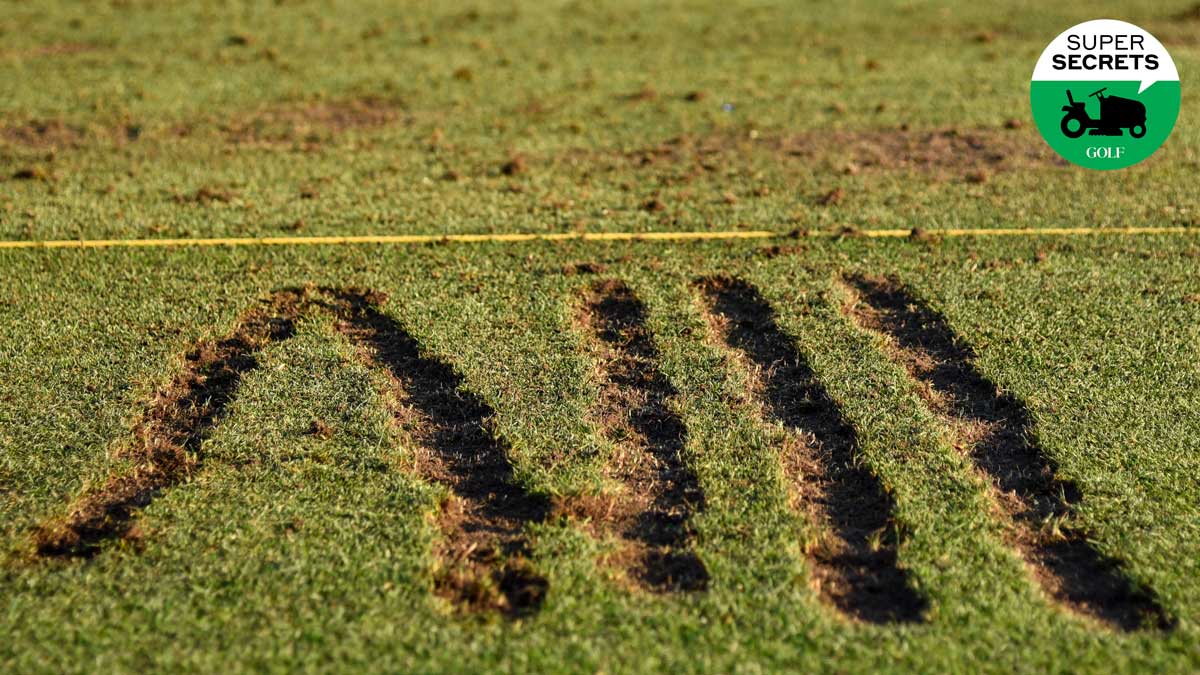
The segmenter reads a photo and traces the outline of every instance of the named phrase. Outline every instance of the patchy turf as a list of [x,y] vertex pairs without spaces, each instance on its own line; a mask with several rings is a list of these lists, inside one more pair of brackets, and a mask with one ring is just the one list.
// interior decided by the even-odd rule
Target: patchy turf
[[814,586],[821,595],[852,617],[878,623],[919,620],[926,603],[910,587],[903,570],[897,567],[897,536],[891,519],[894,506],[878,480],[860,462],[855,432],[790,339],[775,323],[774,312],[754,287],[738,279],[720,277],[703,279],[698,283],[709,304],[713,329],[755,369],[758,382],[754,396],[764,402],[771,416],[796,436],[781,449],[781,461],[796,507],[829,532],[808,554],[814,565]]
[[498,610],[515,617],[536,611],[544,600],[548,583],[522,560],[530,547],[523,533],[524,525],[545,520],[548,502],[515,484],[507,447],[485,428],[494,412],[478,397],[461,390],[462,379],[447,363],[422,355],[420,346],[403,327],[378,309],[384,298],[372,292],[331,290],[333,311],[342,320],[338,329],[354,343],[361,344],[367,360],[387,370],[397,399],[396,420],[427,448],[417,462],[420,478],[449,486],[455,495],[443,505],[436,519],[445,539],[439,543],[436,591],[472,611]]
[[1005,395],[973,366],[975,355],[953,332],[944,320],[891,280],[859,276],[850,282],[859,293],[847,311],[863,326],[889,335],[894,342],[893,353],[925,387],[921,392],[931,407],[956,427],[957,446],[963,446],[994,486],[997,507],[1014,521],[1011,539],[1033,568],[1033,573],[1054,598],[1076,611],[1091,615],[1122,629],[1131,630],[1143,627],[1168,629],[1172,622],[1146,589],[1136,587],[1120,570],[1120,562],[1096,550],[1085,534],[1069,523],[1072,505],[1082,498],[1075,483],[1059,479],[1054,462],[1031,439],[1035,431],[1027,408],[1009,395]]
[[35,538],[37,555],[45,557],[89,557],[97,553],[103,540],[119,537],[136,540],[137,532],[132,521],[137,510],[145,508],[158,493],[185,479],[201,462],[201,441],[222,418],[244,374],[259,365],[255,354],[266,343],[286,339],[292,335],[302,299],[293,291],[284,291],[273,295],[264,305],[248,312],[229,335],[214,341],[207,341],[185,354],[185,370],[153,394],[133,432],[134,442],[119,452],[117,459],[132,465],[111,477],[100,488],[84,492],[72,505],[67,516],[39,526]]
[[621,485],[621,492],[597,503],[591,499],[591,508],[579,509],[567,504],[563,512],[596,521],[601,530],[614,531],[634,549],[625,555],[634,578],[654,591],[704,591],[709,573],[691,548],[694,535],[689,520],[704,508],[704,495],[682,454],[687,441],[685,425],[669,404],[677,393],[657,367],[658,353],[646,324],[645,308],[631,289],[619,280],[602,280],[589,287],[578,321],[600,344],[597,353],[601,374],[599,409],[594,418],[617,448],[610,461],[612,474]]
[[[607,242],[0,252],[0,670],[7,672],[316,670],[342,672],[947,671],[1194,672],[1200,669],[1200,500],[1199,241],[1194,235],[937,239],[938,227],[1195,226],[1200,133],[1188,114],[1152,160],[1114,175],[1076,170],[1049,155],[1026,117],[1031,62],[1053,34],[1099,12],[1091,3],[936,5],[667,2],[405,4],[358,0],[335,9],[313,2],[81,4],[54,0],[0,9],[0,239],[773,229],[780,239],[700,243]],[[1156,0],[1104,9],[1156,32],[1186,74],[1200,64],[1194,3]],[[875,227],[913,231],[907,240],[860,237]]]

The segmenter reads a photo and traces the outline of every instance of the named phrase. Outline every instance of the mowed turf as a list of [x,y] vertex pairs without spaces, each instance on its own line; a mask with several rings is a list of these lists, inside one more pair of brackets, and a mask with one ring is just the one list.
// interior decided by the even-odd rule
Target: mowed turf
[[300,2],[238,5],[44,4],[4,9],[0,55],[0,233],[5,239],[765,229],[794,234],[761,242],[509,244],[0,252],[0,634],[3,671],[185,670],[550,671],[982,670],[1193,671],[1200,668],[1200,461],[1195,453],[1200,404],[1200,240],[1194,235],[867,240],[856,232],[881,227],[1192,226],[1197,134],[1186,113],[1166,147],[1146,164],[1115,175],[1076,171],[1050,156],[1026,119],[1027,76],[1044,43],[1068,25],[1101,15],[1133,20],[1163,38],[1186,77],[1200,30],[1186,4],[947,7],[599,3],[398,7]]

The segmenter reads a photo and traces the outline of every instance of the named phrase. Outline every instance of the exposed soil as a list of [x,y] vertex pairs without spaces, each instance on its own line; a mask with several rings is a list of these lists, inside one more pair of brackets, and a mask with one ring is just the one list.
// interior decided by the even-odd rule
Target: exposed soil
[[665,203],[659,198],[656,197],[646,200],[642,205],[643,210],[654,213],[663,211],[667,208]]
[[767,259],[773,259],[778,257],[789,256],[802,255],[808,250],[808,246],[797,244],[792,245],[772,245],[758,249],[757,254]]
[[11,174],[12,179],[16,180],[35,181],[54,181],[55,175],[44,167],[36,165],[19,169]]
[[520,155],[513,155],[510,159],[501,165],[500,170],[503,175],[510,176],[514,176],[526,173],[528,170],[528,163],[524,156]]
[[[529,549],[523,526],[545,519],[549,502],[526,492],[514,482],[506,446],[486,429],[493,412],[482,400],[460,389],[461,379],[450,366],[421,354],[418,343],[398,324],[378,310],[385,298],[366,291],[325,290],[320,300],[298,290],[281,290],[244,315],[229,336],[200,344],[188,353],[186,369],[154,394],[134,430],[134,443],[120,452],[133,466],[78,497],[67,517],[43,525],[35,534],[36,551],[42,557],[90,557],[98,552],[103,541],[115,538],[136,539],[135,516],[162,491],[184,480],[201,465],[201,441],[221,421],[243,376],[258,366],[257,353],[265,344],[290,338],[300,315],[316,304],[331,308],[340,319],[339,329],[362,348],[369,361],[381,365],[391,376],[400,405],[396,417],[401,424],[414,420],[410,430],[430,452],[419,461],[422,477],[448,485],[454,493],[437,518],[445,538],[437,550],[442,567],[437,573],[436,590],[467,609],[498,610],[515,617],[538,610],[549,587],[524,558]],[[319,438],[329,438],[333,430],[321,420],[314,420],[306,433]]]
[[7,125],[0,132],[0,137],[9,143],[34,150],[46,151],[63,150],[81,147],[87,141],[88,135],[84,129],[56,119],[42,119]]
[[793,506],[820,524],[826,536],[809,552],[817,588],[820,595],[850,617],[871,623],[920,622],[927,603],[910,586],[905,571],[897,566],[898,537],[892,519],[894,503],[876,476],[859,464],[857,436],[804,357],[777,324],[772,308],[753,286],[739,279],[716,277],[697,282],[708,306],[711,326],[754,372],[759,389],[756,398],[762,402],[767,416],[783,424],[791,434],[780,456],[793,498]]
[[[777,156],[779,162],[802,161],[809,167],[815,160],[829,164],[829,169],[854,175],[863,170],[910,170],[950,177],[975,176],[1037,166],[1056,166],[1064,163],[1035,134],[1010,128],[981,128],[966,130],[951,128],[917,130],[905,128],[875,129],[808,130],[794,134],[749,137],[744,133],[724,132],[702,136],[681,136],[647,147],[621,153],[620,160],[635,167],[690,166],[698,173],[717,171],[744,163],[748,155],[765,153]],[[844,196],[836,190],[817,198],[821,204],[835,204]]]
[[207,186],[202,186],[192,193],[188,194],[176,194],[173,198],[175,202],[180,204],[191,203],[205,205],[216,203],[228,203],[236,199],[237,193],[233,190],[227,187],[215,185],[209,185]]
[[1082,497],[1076,484],[1058,477],[1055,463],[1035,442],[1032,415],[1020,400],[1002,392],[976,368],[974,350],[956,336],[946,320],[891,280],[875,277],[857,277],[847,280],[856,299],[846,310],[859,325],[889,337],[892,354],[922,386],[922,394],[931,408],[956,428],[971,458],[993,486],[993,496],[1010,523],[1011,544],[1019,550],[1044,589],[1064,606],[1126,632],[1143,628],[1170,629],[1173,622],[1148,589],[1140,588],[1125,574],[1121,562],[1102,553],[1091,544],[1087,533],[1071,523],[1074,504]]
[[418,467],[423,478],[445,485],[453,492],[436,519],[444,537],[435,550],[441,567],[435,574],[435,591],[468,611],[498,611],[514,617],[538,611],[548,590],[548,582],[536,573],[525,559],[530,547],[525,525],[543,521],[548,513],[548,500],[528,492],[515,480],[506,444],[488,430],[494,412],[481,398],[462,389],[462,377],[449,365],[421,352],[419,343],[397,322],[380,310],[386,297],[369,291],[328,289],[329,305],[339,319],[338,329],[359,347],[367,361],[383,368],[390,376],[397,401],[396,420],[428,451],[419,458]]
[[818,134],[810,132],[783,139],[779,142],[780,149],[792,156],[811,157],[828,153],[830,148],[837,148],[849,155],[857,167],[887,170],[906,169],[967,173],[984,169],[1004,170],[1027,167],[1031,165],[1057,163],[1056,157],[1047,146],[1034,136],[1010,130],[983,129],[961,130],[950,128],[929,130],[894,129],[874,130],[843,130]]
[[839,187],[821,195],[816,200],[817,204],[824,206],[831,206],[839,204],[845,199],[845,193],[844,189]]
[[333,429],[325,421],[318,419],[313,419],[307,431],[307,435],[322,439],[330,439],[333,435]]
[[587,261],[578,261],[563,265],[561,269],[562,273],[567,276],[580,275],[599,274],[606,271],[607,266],[602,263]]
[[312,144],[353,130],[383,127],[400,118],[401,106],[395,102],[374,98],[360,98],[334,101],[316,101],[299,104],[278,105],[232,119],[221,127],[227,139],[231,143],[259,145],[294,144]]
[[[335,137],[354,130],[379,128],[400,120],[403,109],[400,103],[377,98],[366,97],[330,101],[278,104],[255,111],[224,116],[216,124],[217,130],[228,142],[239,145],[271,147],[284,146],[311,149]],[[76,150],[98,142],[113,142],[119,144],[146,138],[142,125],[130,123],[117,125],[84,127],[56,119],[34,119],[20,122],[0,124],[0,140],[17,147],[42,152]],[[196,128],[211,125],[214,121],[199,118],[180,122],[168,131],[155,134],[155,139],[190,136]]]
[[603,430],[617,448],[608,466],[611,475],[625,488],[620,495],[577,499],[559,506],[563,513],[590,520],[598,531],[619,535],[626,549],[612,558],[642,587],[653,592],[684,592],[705,590],[709,578],[706,567],[692,549],[691,515],[704,509],[704,496],[694,473],[687,466],[682,454],[687,436],[682,420],[668,407],[668,400],[677,393],[657,367],[658,354],[646,325],[645,308],[627,285],[617,280],[600,280],[589,287],[577,316],[582,329],[596,338],[593,345],[600,369],[601,395],[596,415]]
[[201,441],[222,419],[243,376],[258,366],[257,352],[267,344],[291,337],[304,299],[301,292],[284,289],[246,313],[228,335],[217,340],[202,342],[187,354],[185,369],[152,396],[134,429],[134,441],[121,450],[121,456],[131,462],[130,470],[111,476],[101,487],[86,491],[76,499],[67,517],[42,525],[35,534],[36,551],[42,557],[90,557],[96,554],[105,540],[134,536],[134,517],[162,491],[182,481],[201,464]]

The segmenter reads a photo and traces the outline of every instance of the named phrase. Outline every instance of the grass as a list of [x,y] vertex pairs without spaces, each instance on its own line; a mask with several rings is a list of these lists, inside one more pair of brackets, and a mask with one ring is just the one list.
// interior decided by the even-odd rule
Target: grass
[[[1200,668],[1200,486],[1197,239],[1187,235],[918,240],[843,238],[675,244],[638,242],[0,252],[0,633],[0,669],[13,672],[107,670],[627,671],[914,670],[1193,671]],[[1156,157],[1116,176],[1067,168],[1047,156],[1027,119],[1027,78],[1044,43],[1069,24],[1107,14],[1141,24],[1163,38],[1185,77],[1200,57],[1184,3],[950,6],[855,3],[839,7],[746,3],[735,11],[717,3],[417,4],[404,11],[363,1],[355,12],[312,2],[224,5],[121,2],[98,7],[51,2],[0,11],[0,191],[0,233],[5,239],[243,235],[668,230],[1193,225],[1198,132],[1186,114]],[[107,540],[90,560],[39,560],[32,531],[68,514],[72,498],[132,465],[122,454],[149,396],[186,368],[182,355],[196,343],[226,335],[253,303],[279,287],[368,287],[390,296],[382,309],[494,411],[487,430],[505,444],[519,485],[554,501],[621,491],[609,464],[624,451],[600,414],[606,382],[576,315],[588,288],[603,279],[621,279],[643,304],[656,367],[675,392],[665,402],[687,431],[681,456],[705,495],[687,543],[707,571],[706,589],[680,593],[641,590],[618,564],[620,536],[593,536],[586,524],[554,517],[526,526],[529,564],[550,583],[541,609],[512,620],[493,612],[463,613],[437,592],[439,512],[452,490],[421,475],[422,437],[393,422],[392,388],[326,312],[305,316],[292,338],[266,346],[198,454],[201,466],[138,512],[131,536]],[[1070,519],[1155,597],[1176,623],[1171,631],[1114,631],[1056,605],[1025,570],[986,482],[885,341],[845,314],[845,276],[895,276],[976,351],[979,372],[1028,407],[1037,444],[1084,496]],[[879,625],[851,620],[812,588],[809,555],[827,536],[820,523],[794,507],[779,452],[798,436],[763,413],[754,374],[711,328],[697,279],[730,275],[755,286],[856,436],[858,458],[893,501],[898,565],[927,604],[923,622]]]

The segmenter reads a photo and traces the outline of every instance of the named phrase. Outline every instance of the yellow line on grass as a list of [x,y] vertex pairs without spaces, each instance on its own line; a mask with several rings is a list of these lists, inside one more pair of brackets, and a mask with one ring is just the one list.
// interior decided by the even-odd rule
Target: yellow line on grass
[[[1061,228],[990,228],[968,229],[932,229],[927,232],[933,235],[952,237],[975,236],[1035,236],[1052,235],[1061,236],[1131,234],[1173,234],[1200,233],[1200,228],[1180,226],[1145,226],[1141,227],[1118,227],[1096,228],[1077,227]],[[881,236],[900,236],[895,233]],[[870,233],[864,232],[868,237]],[[894,230],[886,232],[898,232]]]
[[[20,240],[0,241],[0,249],[135,248],[224,246],[299,246],[326,245],[462,243],[552,241],[676,241],[792,238],[792,234],[762,230],[748,231],[617,232],[580,233],[516,233],[425,235],[365,235],[343,236],[183,238],[72,240]],[[934,229],[921,230],[928,236],[952,237],[1023,236],[1062,236],[1200,233],[1200,228],[1147,226],[1116,228],[1020,228]],[[915,234],[909,229],[878,229],[840,232],[807,232],[801,237],[830,237],[904,238]]]

